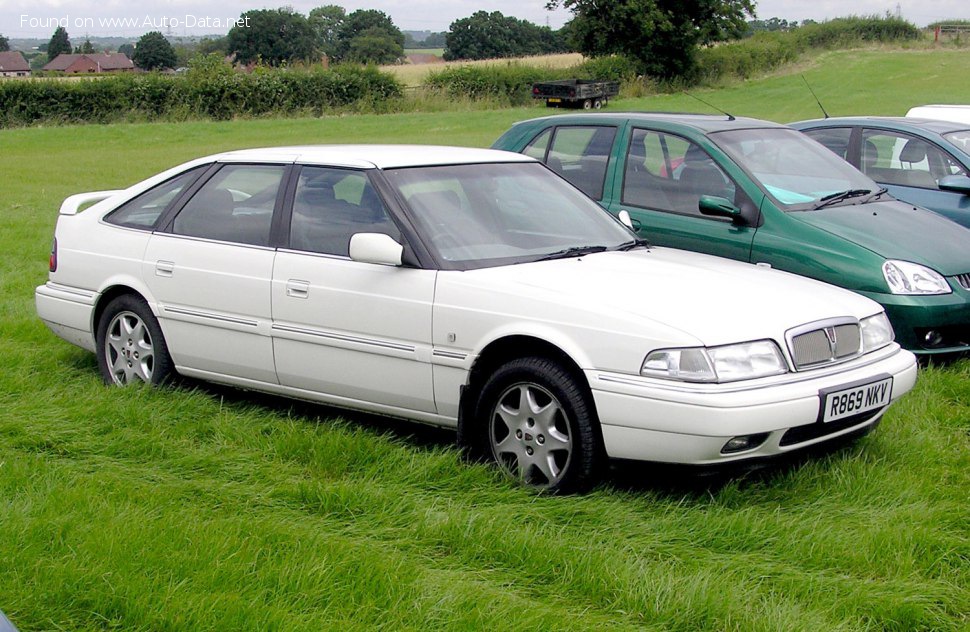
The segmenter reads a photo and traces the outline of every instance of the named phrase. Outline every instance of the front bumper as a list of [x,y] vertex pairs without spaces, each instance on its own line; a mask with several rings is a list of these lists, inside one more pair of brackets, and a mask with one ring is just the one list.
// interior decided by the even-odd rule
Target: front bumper
[[[913,388],[917,373],[915,356],[894,344],[886,348],[841,365],[757,380],[724,384],[690,384],[589,370],[586,374],[592,389],[607,454],[614,458],[700,465],[708,465],[782,454],[859,431],[877,423],[886,407],[827,424],[818,421],[823,392],[888,375],[893,377],[891,402]],[[721,451],[732,437],[766,434],[761,442],[751,449],[725,454]]]
[[950,277],[952,293],[946,295],[908,296],[867,292],[857,292],[883,305],[894,329],[897,344],[919,355],[932,355],[970,352],[970,292]]

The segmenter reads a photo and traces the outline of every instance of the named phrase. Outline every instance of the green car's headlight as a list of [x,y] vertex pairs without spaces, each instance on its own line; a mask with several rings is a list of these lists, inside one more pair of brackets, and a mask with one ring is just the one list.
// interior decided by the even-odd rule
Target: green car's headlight
[[891,324],[885,312],[880,313],[870,317],[862,319],[860,323],[862,342],[862,352],[867,353],[888,345],[894,340],[894,332]]
[[732,382],[788,373],[788,366],[777,344],[770,340],[757,341],[709,348],[699,347],[655,350],[646,357],[641,367],[640,375],[690,382]]
[[891,292],[900,295],[928,295],[949,294],[952,290],[944,277],[934,270],[922,265],[904,261],[892,260],[886,260],[882,267],[883,274]]

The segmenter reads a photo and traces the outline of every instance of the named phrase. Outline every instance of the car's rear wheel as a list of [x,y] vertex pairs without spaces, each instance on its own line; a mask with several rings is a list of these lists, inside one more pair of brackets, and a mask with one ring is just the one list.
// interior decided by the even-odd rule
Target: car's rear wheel
[[173,371],[171,359],[159,325],[147,304],[141,298],[130,295],[122,295],[112,300],[105,309],[100,319],[96,337],[99,368],[105,383],[121,386],[139,382],[157,385],[166,380]]
[[585,490],[595,482],[603,457],[594,409],[587,389],[559,364],[549,359],[532,357],[515,360],[500,367],[486,383],[479,398],[477,419],[486,435],[484,442],[490,455],[505,473],[526,485],[553,492],[572,492]]

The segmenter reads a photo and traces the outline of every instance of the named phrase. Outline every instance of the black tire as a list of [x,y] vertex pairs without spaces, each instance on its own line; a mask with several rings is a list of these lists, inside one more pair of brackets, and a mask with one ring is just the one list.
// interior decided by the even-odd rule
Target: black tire
[[603,104],[602,103],[600,99],[595,99],[597,100],[594,100],[592,108],[597,110],[601,109]]
[[111,300],[100,317],[96,335],[96,351],[100,373],[107,385],[125,386],[137,381],[157,385],[167,380],[174,372],[173,364],[159,324],[145,301],[138,296],[127,294]]
[[[547,358],[529,357],[512,361],[498,368],[487,381],[478,399],[474,417],[478,448],[495,461],[503,472],[528,486],[554,493],[569,493],[585,491],[596,482],[605,458],[594,406],[587,387],[556,362]],[[527,402],[530,409],[522,409]]]
[[582,102],[582,108],[586,110],[591,110],[593,106],[593,102],[589,99],[587,99]]

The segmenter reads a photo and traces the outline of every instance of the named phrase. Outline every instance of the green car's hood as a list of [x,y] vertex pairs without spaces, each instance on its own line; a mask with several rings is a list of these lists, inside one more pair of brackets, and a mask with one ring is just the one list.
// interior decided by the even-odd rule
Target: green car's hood
[[932,212],[895,200],[887,200],[858,205],[836,206],[813,211],[793,212],[792,217],[846,239],[889,259],[903,260],[926,265],[947,277],[970,272],[970,230]]

